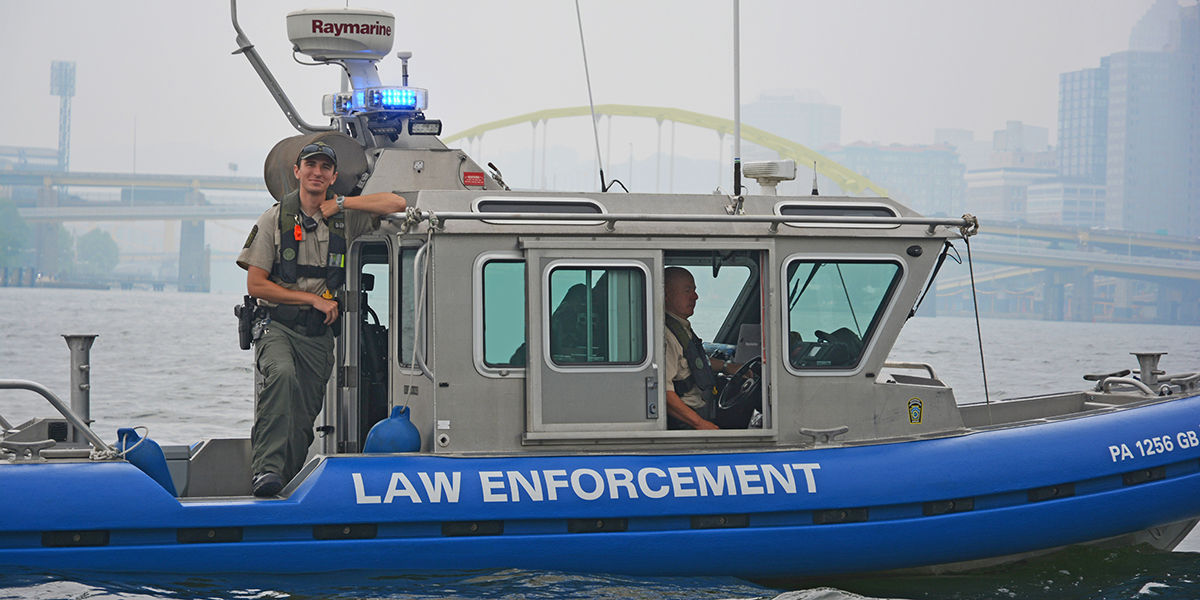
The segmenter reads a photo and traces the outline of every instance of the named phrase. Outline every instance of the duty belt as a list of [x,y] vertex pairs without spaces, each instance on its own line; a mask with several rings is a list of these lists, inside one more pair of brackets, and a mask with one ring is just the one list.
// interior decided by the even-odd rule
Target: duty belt
[[271,320],[281,324],[296,332],[309,337],[315,337],[324,335],[328,327],[324,322],[325,314],[310,307],[291,305],[279,305],[268,310]]

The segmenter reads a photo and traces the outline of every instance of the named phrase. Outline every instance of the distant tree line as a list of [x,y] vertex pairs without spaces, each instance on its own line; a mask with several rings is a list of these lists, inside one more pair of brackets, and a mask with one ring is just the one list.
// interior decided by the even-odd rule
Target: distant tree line
[[[80,277],[105,277],[111,274],[119,260],[119,252],[116,242],[108,232],[95,228],[77,237],[73,235],[60,223],[55,226],[57,234],[59,272],[51,275],[61,278]],[[0,198],[0,268],[35,267],[37,260],[34,231],[21,217],[12,199]]]

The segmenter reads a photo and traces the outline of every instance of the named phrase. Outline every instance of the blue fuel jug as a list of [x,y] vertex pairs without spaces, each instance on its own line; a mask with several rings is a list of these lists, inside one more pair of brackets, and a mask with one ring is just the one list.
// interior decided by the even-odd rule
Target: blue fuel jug
[[421,447],[420,434],[410,420],[410,412],[406,406],[395,406],[389,418],[382,420],[373,426],[367,436],[363,449],[364,453],[381,453],[414,452],[419,451]]
[[125,452],[125,459],[148,475],[175,497],[177,493],[173,481],[170,475],[165,456],[160,446],[148,437],[142,439],[134,428],[119,428],[117,448],[120,452]]

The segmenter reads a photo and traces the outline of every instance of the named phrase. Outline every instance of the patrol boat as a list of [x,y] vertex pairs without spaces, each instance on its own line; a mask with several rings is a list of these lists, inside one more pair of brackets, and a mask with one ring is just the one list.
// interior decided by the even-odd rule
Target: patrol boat
[[[949,243],[967,242],[978,226],[973,218],[927,218],[888,198],[509,192],[497,175],[439,141],[440,122],[425,118],[426,90],[381,85],[374,64],[391,50],[392,15],[364,10],[297,11],[288,15],[289,36],[305,55],[344,67],[353,89],[324,98],[331,126],[311,126],[298,116],[239,27],[238,44],[302,135],[282,141],[267,159],[268,185],[276,199],[287,192],[295,149],[318,138],[337,147],[339,194],[399,190],[411,207],[349,246],[345,307],[332,378],[311,459],[276,499],[251,497],[248,439],[215,439],[161,448],[132,429],[111,444],[88,426],[88,336],[69,337],[75,364],[70,406],[43,386],[24,380],[0,380],[0,387],[34,390],[60,414],[3,428],[0,483],[0,565],[11,568],[192,573],[234,572],[421,571],[512,568],[661,575],[725,575],[764,578],[919,569],[937,571],[997,564],[1081,543],[1143,544],[1173,548],[1200,519],[1200,373],[1163,374],[1156,353],[1141,354],[1136,378],[1127,370],[1091,375],[1093,389],[984,403],[961,403],[931,365],[886,360]],[[670,430],[663,406],[663,270],[671,265],[692,271],[711,310],[693,321],[713,331],[710,348],[742,365],[718,398],[720,431]],[[410,432],[371,450],[372,429]]]

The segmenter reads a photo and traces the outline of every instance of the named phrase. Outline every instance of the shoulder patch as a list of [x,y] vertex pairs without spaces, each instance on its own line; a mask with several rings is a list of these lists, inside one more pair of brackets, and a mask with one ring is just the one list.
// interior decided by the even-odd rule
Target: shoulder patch
[[246,249],[250,248],[258,232],[258,226],[259,225],[255,224],[252,229],[247,238],[244,244],[243,248]]

